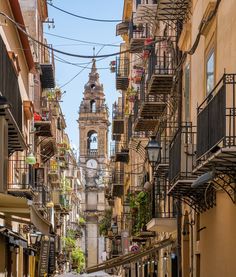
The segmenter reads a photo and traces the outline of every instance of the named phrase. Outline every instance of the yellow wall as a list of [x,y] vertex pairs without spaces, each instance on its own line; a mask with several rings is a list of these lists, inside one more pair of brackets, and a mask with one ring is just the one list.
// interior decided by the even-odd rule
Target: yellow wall
[[[191,94],[190,98],[191,114],[191,119],[194,125],[196,125],[197,111],[197,107],[204,99],[206,95],[206,81],[205,74],[206,58],[211,48],[214,48],[215,54],[215,85],[220,79],[224,72],[229,73],[236,73],[236,52],[235,48],[236,42],[236,22],[235,18],[236,4],[236,0],[223,0],[220,4],[216,17],[212,21],[210,25],[205,29],[195,53],[187,58],[187,62],[190,62],[191,77]],[[236,266],[234,253],[236,248],[236,220],[235,222],[236,207],[225,192],[217,192],[217,197],[216,206],[205,212],[200,215],[200,228],[207,227],[201,231],[199,248],[200,252],[200,277],[209,277],[236,276]],[[189,27],[190,41],[185,36],[181,44],[181,49],[188,51],[195,41],[199,28],[200,22],[209,9],[216,1],[204,0],[193,0],[192,16],[188,26]],[[196,263],[194,268],[196,271]],[[186,268],[182,269],[186,272]]]
[[236,211],[236,205],[234,205],[226,194],[220,191],[217,195],[217,206],[214,208],[201,215],[200,223],[200,227],[206,227],[206,229],[203,229],[200,234],[200,244],[201,266],[201,277],[208,277],[212,276],[217,277],[226,276],[230,277],[236,276],[236,268],[235,255],[234,255],[236,247],[236,223],[235,219]]

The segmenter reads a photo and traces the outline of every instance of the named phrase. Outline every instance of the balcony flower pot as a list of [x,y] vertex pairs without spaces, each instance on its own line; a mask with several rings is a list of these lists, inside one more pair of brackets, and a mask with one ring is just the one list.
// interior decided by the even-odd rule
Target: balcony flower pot
[[133,80],[135,84],[140,84],[141,82],[142,76],[137,76],[139,75],[135,76],[134,76]]
[[134,102],[136,98],[137,92],[132,86],[131,89],[130,87],[127,91],[127,93],[126,97],[129,102]]
[[111,61],[110,64],[110,72],[113,73],[116,71],[116,61]]

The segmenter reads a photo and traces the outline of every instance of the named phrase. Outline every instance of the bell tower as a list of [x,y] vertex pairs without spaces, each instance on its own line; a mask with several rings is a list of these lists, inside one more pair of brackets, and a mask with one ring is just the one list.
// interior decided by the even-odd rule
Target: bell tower
[[91,71],[89,75],[89,79],[84,88],[83,98],[80,105],[78,122],[79,124],[79,146],[80,150],[79,163],[82,169],[85,186],[83,205],[84,214],[86,218],[86,226],[84,246],[87,259],[87,266],[89,267],[101,262],[102,253],[105,251],[104,247],[105,245],[104,238],[99,235],[99,225],[98,227],[99,218],[104,212],[106,204],[104,189],[104,178],[107,173],[108,151],[108,125],[109,127],[108,110],[105,101],[105,97],[102,85],[99,80],[99,74],[97,73],[96,62],[93,58]]

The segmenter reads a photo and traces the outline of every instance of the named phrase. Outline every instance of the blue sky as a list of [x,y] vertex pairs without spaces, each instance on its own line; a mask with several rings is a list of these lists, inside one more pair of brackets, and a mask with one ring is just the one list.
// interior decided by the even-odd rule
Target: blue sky
[[[89,21],[73,17],[55,9],[49,6],[49,19],[54,18],[55,25],[55,29],[49,28],[46,23],[43,30],[47,33],[73,38],[79,40],[109,44],[111,43],[118,45],[121,41],[120,37],[116,37],[116,23],[104,23]],[[77,121],[78,117],[78,110],[83,95],[84,85],[87,81],[91,66],[91,65],[81,73],[71,82],[61,89],[66,92],[63,96],[61,106],[66,119],[67,126],[66,130],[70,138],[72,146],[78,146],[79,139],[78,125]],[[123,0],[53,0],[53,4],[63,9],[76,14],[88,17],[103,19],[121,19],[123,10]],[[48,38],[48,43],[53,44],[54,48],[68,52],[85,55],[93,55],[93,46],[95,46],[95,52],[101,54],[115,53],[119,51],[119,47],[106,46],[101,49],[102,46],[89,44],[83,45],[79,42],[66,40],[49,35],[44,35]],[[110,73],[110,69],[98,69],[100,76],[101,83],[103,83],[108,107],[110,111],[113,103],[119,95],[115,88],[115,74]],[[62,86],[77,74],[82,69],[78,67],[59,62],[55,60],[56,66],[56,80],[57,86]],[[73,58],[55,53],[56,56],[73,63],[87,63],[91,61],[90,59]],[[97,62],[97,68],[108,68],[109,64],[116,57],[111,57]]]

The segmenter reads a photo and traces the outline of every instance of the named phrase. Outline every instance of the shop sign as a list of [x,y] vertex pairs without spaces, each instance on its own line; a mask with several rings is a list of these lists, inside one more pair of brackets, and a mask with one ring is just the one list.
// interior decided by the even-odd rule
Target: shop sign
[[54,237],[50,237],[50,241],[49,254],[49,261],[48,272],[49,274],[53,274],[55,270],[55,239]]
[[46,274],[48,273],[49,257],[50,240],[48,236],[45,236],[42,238],[40,250],[40,255],[38,271],[39,274],[37,275],[40,277],[45,277],[45,273]]

